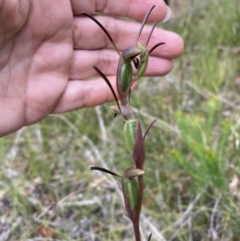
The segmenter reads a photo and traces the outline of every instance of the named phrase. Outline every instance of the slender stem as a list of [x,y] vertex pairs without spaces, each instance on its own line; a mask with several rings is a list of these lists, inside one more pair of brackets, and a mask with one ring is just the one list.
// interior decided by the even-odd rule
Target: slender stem
[[138,223],[135,223],[134,221],[133,226],[135,236],[135,240],[137,241],[141,241],[141,237],[139,225],[139,221]]

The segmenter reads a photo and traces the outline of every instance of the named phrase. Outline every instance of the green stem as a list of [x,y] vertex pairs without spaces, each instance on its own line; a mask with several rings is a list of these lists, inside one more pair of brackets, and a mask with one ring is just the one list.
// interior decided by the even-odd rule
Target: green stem
[[135,236],[135,240],[137,241],[141,241],[141,237],[139,225],[141,209],[143,200],[143,192],[144,188],[143,175],[139,176],[138,179],[139,190],[138,197],[138,204],[136,208],[134,219],[132,220],[133,224],[134,232]]

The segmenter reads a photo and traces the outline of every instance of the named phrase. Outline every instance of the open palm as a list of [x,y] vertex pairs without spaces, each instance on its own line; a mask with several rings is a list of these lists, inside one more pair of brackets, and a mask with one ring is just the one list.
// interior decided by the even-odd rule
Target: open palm
[[[141,21],[146,12],[146,7],[139,5],[139,1],[130,1],[132,5],[135,3],[139,10],[136,15],[127,14],[130,6],[126,7],[128,1],[121,1],[125,8],[125,12],[120,8],[112,8],[114,0],[105,1],[109,4],[95,9],[96,5],[90,6],[91,1],[63,0],[52,0],[18,1],[0,0],[0,136],[14,132],[23,126],[35,123],[52,113],[69,111],[79,108],[94,106],[112,100],[112,96],[103,80],[99,78],[92,80],[86,80],[96,75],[91,66],[96,65],[114,81],[118,57],[105,35],[97,25],[85,17],[80,16],[80,11],[88,11],[92,13],[99,11],[115,15],[125,15]],[[179,55],[183,48],[183,43],[180,37],[173,33],[157,29],[153,36],[152,45],[160,41],[168,42],[160,51],[156,51],[150,61],[150,67],[147,72],[148,75],[163,75],[170,71],[172,64],[171,60]],[[110,32],[120,50],[134,44],[139,27],[137,23],[130,22],[127,30],[123,20],[118,20],[112,17],[100,17],[99,19]],[[150,7],[157,2],[162,13],[153,14],[151,21],[159,21],[164,17],[166,9],[163,2],[152,0],[146,4]],[[143,33],[143,40],[147,37],[150,27],[146,27]]]

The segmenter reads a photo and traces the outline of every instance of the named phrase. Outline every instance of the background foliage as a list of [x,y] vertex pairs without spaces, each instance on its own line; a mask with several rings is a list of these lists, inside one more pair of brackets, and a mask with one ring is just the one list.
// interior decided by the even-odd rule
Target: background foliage
[[[185,39],[185,52],[175,63],[173,71],[165,77],[142,80],[137,90],[132,94],[132,103],[145,129],[154,118],[158,119],[145,141],[147,158],[145,165],[145,196],[142,217],[142,233],[146,237],[153,232],[153,240],[181,241],[186,240],[198,241],[203,240],[239,240],[240,232],[240,120],[240,100],[239,96],[240,82],[240,0],[225,1],[221,0],[204,1],[190,0],[179,0],[170,2],[174,15],[171,21],[159,26],[179,33]],[[50,116],[38,124],[24,128],[16,133],[0,139],[0,240],[110,240],[133,240],[131,224],[125,214],[118,181],[110,176],[97,172],[90,172],[89,168],[94,165],[106,167],[117,172],[129,166],[129,157],[123,146],[121,121],[117,118],[113,119],[112,113],[105,104],[104,106],[76,111],[71,113]]]

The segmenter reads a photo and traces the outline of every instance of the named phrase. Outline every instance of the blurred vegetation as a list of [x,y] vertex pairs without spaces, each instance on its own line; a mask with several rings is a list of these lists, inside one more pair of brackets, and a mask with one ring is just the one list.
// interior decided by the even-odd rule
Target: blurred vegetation
[[[185,52],[175,63],[173,71],[165,77],[142,80],[137,91],[132,94],[132,104],[141,121],[144,130],[154,118],[158,120],[146,138],[145,184],[146,188],[142,219],[142,233],[146,237],[153,232],[152,240],[182,241],[187,240],[197,241],[206,240],[239,240],[240,232],[240,137],[240,100],[239,96],[240,82],[240,0],[225,1],[221,0],[206,1],[186,0],[171,1],[173,16],[171,21],[159,26],[179,33],[185,40]],[[131,224],[126,216],[119,190],[119,183],[113,177],[97,172],[90,172],[89,167],[95,165],[106,167],[119,173],[127,167],[130,159],[123,146],[121,119],[114,118],[107,105],[76,111],[71,113],[50,116],[38,124],[24,128],[16,133],[0,139],[0,240],[70,240],[133,240]]]

